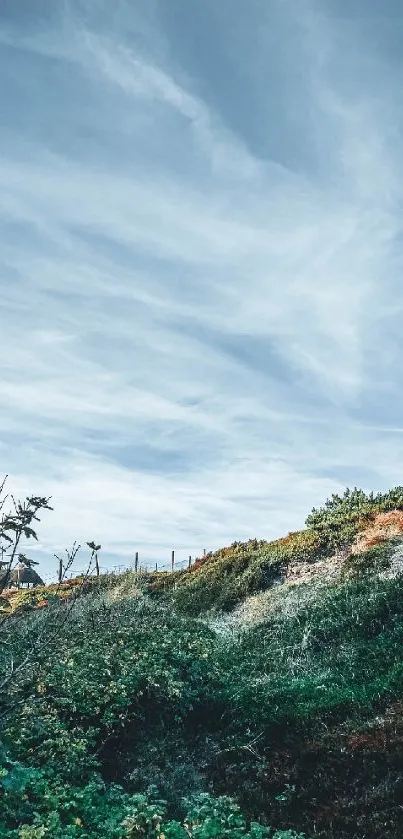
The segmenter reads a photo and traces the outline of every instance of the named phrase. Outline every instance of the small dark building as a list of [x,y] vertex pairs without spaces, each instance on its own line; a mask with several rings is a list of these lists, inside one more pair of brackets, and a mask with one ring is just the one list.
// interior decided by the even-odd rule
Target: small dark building
[[19,588],[39,586],[44,585],[44,582],[33,568],[29,567],[23,563],[20,563],[10,571],[3,567],[0,570],[0,587],[9,588],[15,587]]
[[44,582],[33,568],[29,567],[22,563],[19,563],[11,572],[10,578],[11,582],[11,585],[17,586],[18,588],[22,587],[39,586],[44,585]]

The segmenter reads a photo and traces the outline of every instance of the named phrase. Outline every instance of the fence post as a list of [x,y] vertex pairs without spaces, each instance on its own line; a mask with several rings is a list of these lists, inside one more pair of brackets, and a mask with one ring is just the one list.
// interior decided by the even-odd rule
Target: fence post
[[174,569],[174,554],[175,554],[174,550],[172,550],[171,559],[171,570],[173,573]]
[[156,573],[158,570],[158,565],[156,561],[155,568]]
[[203,555],[205,558],[206,554],[206,550],[204,547],[203,551]]
[[135,554],[135,573],[139,572],[138,571],[138,550]]
[[62,561],[63,560],[59,559],[58,576],[58,583],[60,584],[62,580],[63,572]]
[[190,570],[191,564],[191,556],[190,554],[188,561],[188,567]]

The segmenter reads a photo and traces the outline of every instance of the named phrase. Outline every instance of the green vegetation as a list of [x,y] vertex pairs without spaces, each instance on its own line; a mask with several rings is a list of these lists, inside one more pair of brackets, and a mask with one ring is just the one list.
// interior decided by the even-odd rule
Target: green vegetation
[[305,523],[307,528],[318,537],[323,551],[327,552],[348,546],[352,541],[355,535],[367,525],[374,518],[377,513],[395,510],[403,510],[403,487],[399,486],[394,488],[386,493],[370,494],[366,495],[364,491],[356,488],[352,490],[347,488],[343,496],[333,494],[331,499],[327,500],[323,508],[312,510]]
[[[347,552],[341,577],[330,585],[313,578],[293,589],[285,579],[285,570],[291,565],[311,564],[326,556],[324,545],[344,545],[382,510],[401,497],[396,490],[371,503],[356,490],[312,513],[307,530],[270,543],[252,540],[209,555],[190,570],[173,574],[125,575],[73,580],[69,584],[19,592],[5,610],[0,647],[0,835],[6,839],[171,839],[305,839],[398,839],[401,835],[403,714],[403,576],[382,577],[399,540],[396,536],[357,554]],[[232,607],[263,591],[269,607],[260,622],[243,627],[230,621]],[[228,615],[225,631],[219,629],[224,609]]]
[[[38,650],[35,665],[22,672],[10,695],[4,698],[2,711],[7,720],[3,736],[3,773],[0,779],[2,811],[1,835],[8,839],[20,837],[135,837],[136,811],[140,800],[134,793],[157,780],[159,793],[165,795],[172,812],[178,809],[178,796],[199,792],[202,781],[191,743],[210,727],[210,715],[222,711],[227,703],[217,638],[211,629],[150,602],[139,590],[117,601],[99,592],[78,602],[74,615],[74,623],[58,636],[58,656]],[[44,625],[57,616],[57,606],[28,614],[25,619],[8,625],[4,647],[17,666],[25,656],[26,644],[42,636]],[[272,835],[255,827],[246,833],[241,818],[232,825],[230,814],[227,828],[217,835],[232,837]],[[184,835],[179,823],[170,829],[172,836]],[[217,833],[206,829],[203,835],[214,837]],[[186,818],[186,811],[179,808],[179,817]],[[191,835],[202,836],[200,827]]]
[[372,546],[360,553],[350,553],[346,558],[343,564],[342,575],[342,579],[358,579],[365,575],[378,573],[384,571],[390,568],[391,558],[396,547],[400,539],[388,539],[388,540]]
[[182,611],[192,614],[200,614],[209,610],[231,609],[249,595],[265,589],[281,581],[290,563],[305,562],[314,562],[320,555],[319,551],[320,543],[317,534],[306,531],[291,533],[286,537],[270,543],[263,541],[254,540],[244,543],[235,543],[230,547],[208,555],[205,559],[197,561],[190,571],[182,571],[175,574],[159,574],[150,584],[150,592],[154,594],[165,594],[168,590],[178,608]]

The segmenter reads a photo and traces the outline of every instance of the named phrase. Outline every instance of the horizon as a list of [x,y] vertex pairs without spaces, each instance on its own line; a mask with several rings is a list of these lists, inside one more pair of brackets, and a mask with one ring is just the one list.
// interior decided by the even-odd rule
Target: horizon
[[301,529],[310,510],[350,485],[379,493],[402,483],[400,355],[401,348],[402,160],[401,90],[403,73],[398,37],[403,21],[403,7],[394,0],[386,8],[378,0],[222,1],[152,0],[146,4],[121,0],[113,6],[105,0],[38,0],[3,0],[0,16],[0,63],[4,84],[0,176],[2,338],[0,444],[8,491],[16,498],[51,495],[54,512],[45,511],[37,528],[39,543],[24,542],[21,549],[40,562],[43,580],[57,567],[54,555],[96,538],[104,567],[131,564],[135,551],[150,568],[175,554],[179,562],[248,538],[272,540]]

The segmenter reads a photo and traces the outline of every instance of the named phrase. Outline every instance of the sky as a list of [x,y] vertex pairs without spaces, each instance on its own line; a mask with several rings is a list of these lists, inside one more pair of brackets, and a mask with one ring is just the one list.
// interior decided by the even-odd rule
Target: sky
[[6,489],[16,497],[50,496],[54,512],[44,511],[37,529],[39,544],[23,543],[24,552],[39,560],[43,579],[54,578],[57,561],[75,542],[82,545],[75,568],[86,567],[89,540],[101,543],[100,567],[130,566],[137,550],[142,565],[168,564],[173,548],[178,563],[241,539],[274,539],[301,528],[310,510],[349,485],[379,492],[403,483],[402,292],[403,107],[402,3],[398,0],[127,0],[2,0],[0,10],[1,131],[0,136],[0,475],[8,475]]

